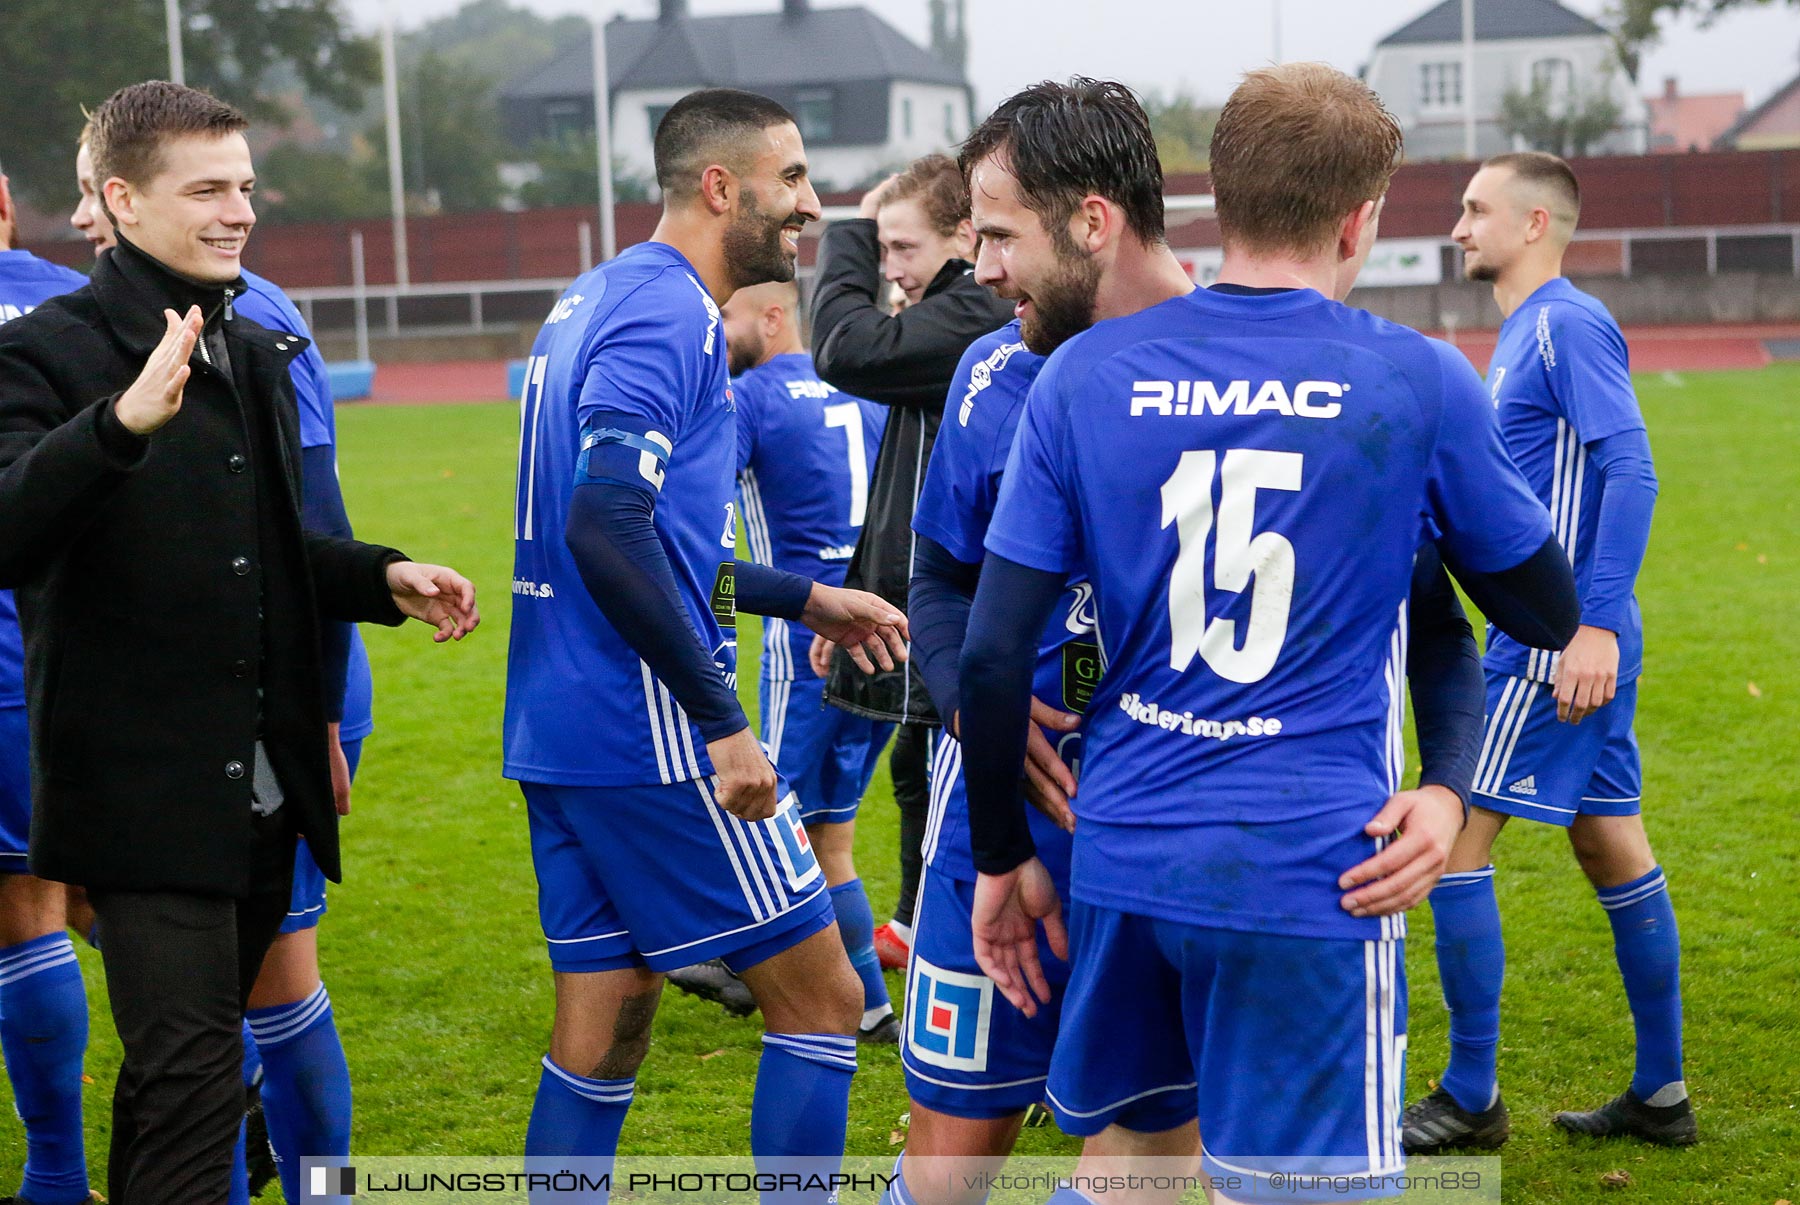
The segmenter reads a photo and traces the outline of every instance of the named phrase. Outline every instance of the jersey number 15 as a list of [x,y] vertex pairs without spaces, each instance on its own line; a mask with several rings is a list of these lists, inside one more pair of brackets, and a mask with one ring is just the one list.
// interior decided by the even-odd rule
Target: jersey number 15
[[[1168,598],[1171,638],[1170,667],[1185,673],[1196,654],[1220,677],[1243,684],[1258,682],[1270,672],[1280,654],[1288,626],[1295,580],[1295,548],[1285,536],[1273,531],[1254,533],[1255,494],[1259,489],[1297,491],[1301,488],[1304,456],[1299,453],[1235,448],[1221,454],[1213,450],[1186,450],[1161,490],[1163,529],[1175,523],[1180,547],[1170,575]],[[1240,648],[1236,619],[1207,618],[1206,599],[1210,581],[1212,588],[1237,594],[1253,588],[1249,616]],[[1220,500],[1215,514],[1212,491],[1215,474],[1220,478]],[[1209,574],[1206,555],[1209,536],[1213,536],[1214,554]]]

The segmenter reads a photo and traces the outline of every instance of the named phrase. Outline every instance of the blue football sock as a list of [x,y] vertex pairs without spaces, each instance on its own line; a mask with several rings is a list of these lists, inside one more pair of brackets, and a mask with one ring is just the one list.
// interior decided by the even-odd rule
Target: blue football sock
[[17,1112],[24,1124],[26,1143],[24,1175],[20,1195],[39,1205],[62,1205],[89,1200],[82,1120],[82,1062],[88,1035],[88,1014],[84,988],[73,947],[67,934],[59,932],[0,949],[0,1042]]
[[308,1156],[347,1157],[350,1151],[352,1100],[349,1072],[326,988],[322,983],[311,995],[297,1003],[250,1011],[246,1017],[261,1056],[263,1072],[262,1096],[268,1132],[286,1200],[303,1201],[301,1189],[302,1159]]
[[862,881],[858,878],[830,888],[830,895],[843,943],[864,989],[864,1026],[892,1011],[887,987],[873,943],[874,917]]
[[[856,1066],[855,1036],[831,1034],[765,1034],[752,1106],[751,1149],[759,1170],[827,1177],[840,1170],[845,1143],[850,1089]],[[771,1192],[762,1194],[764,1205],[806,1202],[821,1205],[835,1195],[827,1191]]]
[[1500,1032],[1500,1005],[1505,959],[1500,917],[1493,883],[1494,867],[1490,865],[1478,870],[1443,875],[1429,896],[1435,923],[1436,953],[1444,998],[1450,1014],[1450,1060],[1441,1084],[1466,1111],[1479,1112],[1489,1108],[1497,1093],[1497,1054]]
[[[526,1172],[593,1174],[610,1171],[635,1088],[635,1078],[603,1080],[576,1075],[557,1066],[546,1056],[525,1140]],[[554,1201],[562,1205],[604,1205],[609,1195],[602,1189],[575,1192],[531,1193],[533,1203]]]
[[242,1080],[246,1091],[260,1086],[264,1077],[264,1065],[250,1021],[246,1016],[242,1026],[243,1065]]
[[1623,885],[1597,891],[1598,899],[1607,912],[1615,940],[1615,952],[1634,1022],[1636,1037],[1636,1064],[1631,1089],[1641,1100],[1658,1105],[1672,1105],[1686,1098],[1683,1071],[1679,933],[1661,866]]
[[247,1161],[247,1140],[246,1123],[240,1119],[239,1129],[234,1148],[232,1169],[227,1201],[227,1205],[249,1205],[249,1195]]
[[[247,1126],[241,1123],[234,1148],[233,1166],[227,1205],[248,1205],[249,1197],[247,1162]],[[251,1089],[260,1085],[263,1077],[263,1063],[247,1018],[242,1025],[241,1041],[243,1050],[242,1069],[242,1081],[247,1093]]]

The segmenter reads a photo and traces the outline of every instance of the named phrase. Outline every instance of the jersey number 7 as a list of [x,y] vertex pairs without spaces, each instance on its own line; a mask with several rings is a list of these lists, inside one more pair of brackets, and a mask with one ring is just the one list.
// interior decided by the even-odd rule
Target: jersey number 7
[[[1185,673],[1196,654],[1220,677],[1243,684],[1258,682],[1273,668],[1285,640],[1295,580],[1295,549],[1286,537],[1274,531],[1253,533],[1257,489],[1300,490],[1304,458],[1301,453],[1232,448],[1220,455],[1214,450],[1184,451],[1172,475],[1161,487],[1163,529],[1175,523],[1180,547],[1170,575],[1168,598],[1171,638],[1170,667]],[[1205,605],[1209,578],[1216,589],[1237,594],[1254,587],[1246,630],[1239,648],[1236,620],[1216,618],[1208,622]],[[1214,562],[1209,575],[1205,551],[1216,520]],[[1215,517],[1212,493],[1215,471],[1221,479],[1220,500]]]

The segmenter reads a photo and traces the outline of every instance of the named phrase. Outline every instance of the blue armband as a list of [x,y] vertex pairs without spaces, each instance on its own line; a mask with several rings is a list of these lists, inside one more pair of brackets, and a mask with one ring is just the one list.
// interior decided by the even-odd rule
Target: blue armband
[[659,430],[633,431],[616,425],[624,416],[613,412],[594,415],[583,429],[575,473],[577,485],[601,481],[627,485],[654,493],[660,493],[668,460],[673,450],[672,441]]

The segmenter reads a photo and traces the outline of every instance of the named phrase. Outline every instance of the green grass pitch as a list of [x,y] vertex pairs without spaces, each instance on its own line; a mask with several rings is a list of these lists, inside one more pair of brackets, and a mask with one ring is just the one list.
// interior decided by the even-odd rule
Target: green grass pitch
[[[1568,1140],[1547,1125],[1551,1112],[1606,1100],[1629,1079],[1632,1036],[1605,920],[1557,832],[1520,821],[1501,838],[1498,887],[1509,941],[1501,1076],[1516,1126],[1503,1160],[1506,1201],[1764,1202],[1800,1196],[1800,831],[1800,630],[1790,609],[1800,593],[1800,365],[1753,372],[1639,378],[1663,490],[1640,592],[1649,642],[1639,721],[1650,835],[1671,882],[1683,936],[1688,1076],[1700,1113],[1703,1144],[1681,1152]],[[343,409],[340,419],[344,487],[359,533],[466,571],[481,587],[485,626],[462,647],[433,647],[421,627],[367,632],[376,675],[377,734],[369,740],[345,836],[347,885],[333,889],[321,939],[325,972],[356,1083],[356,1151],[367,1154],[505,1154],[520,1150],[552,1013],[550,976],[536,919],[524,813],[515,787],[499,779],[500,721],[508,621],[516,410],[506,404]],[[669,991],[624,1139],[627,1151],[670,1155],[744,1153],[760,1028]],[[1433,961],[1428,908],[1411,921],[1410,1097],[1421,1094],[1446,1058],[1446,1030]],[[896,1052],[864,1050],[853,1094],[850,1147],[858,1155],[890,1152],[906,1103]],[[103,1187],[111,1088],[119,1060],[97,956],[82,947],[93,1018],[86,1099],[90,1167]],[[879,914],[894,902],[896,823],[884,774],[862,812],[859,858]],[[18,1184],[24,1141],[7,1089],[0,1090],[0,1194]],[[1025,1133],[1023,1152],[1070,1152],[1074,1144],[1050,1128]],[[745,697],[754,707],[756,630],[744,625]],[[1603,1187],[1602,1175],[1627,1173],[1625,1187]]]

